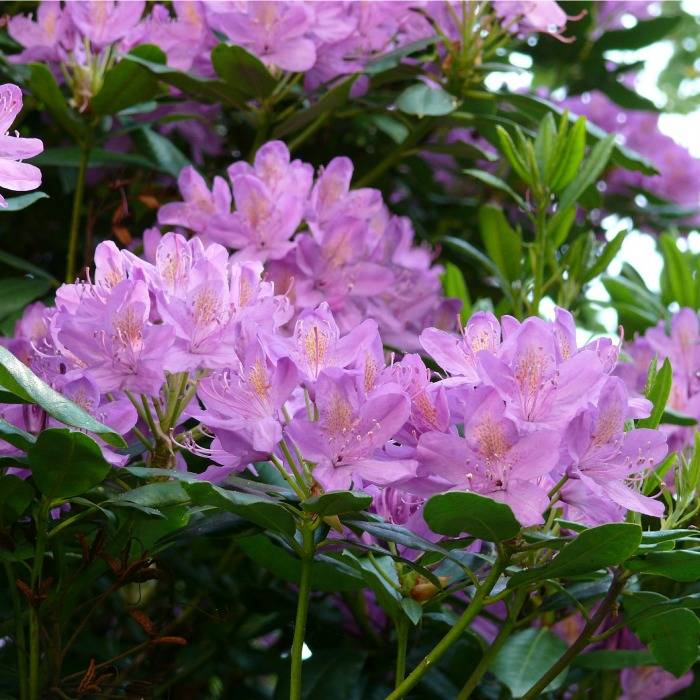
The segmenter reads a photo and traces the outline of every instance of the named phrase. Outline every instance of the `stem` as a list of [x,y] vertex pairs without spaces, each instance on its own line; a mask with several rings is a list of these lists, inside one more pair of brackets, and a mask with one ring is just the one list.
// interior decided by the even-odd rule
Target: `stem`
[[398,688],[405,679],[409,621],[406,615],[402,615],[395,623],[395,627],[397,636],[397,654],[396,663],[395,688]]
[[15,622],[15,636],[14,641],[17,653],[18,670],[20,687],[20,700],[27,700],[28,694],[26,654],[27,654],[26,645],[25,629],[22,619],[22,614],[21,603],[17,589],[16,579],[12,565],[8,560],[4,565],[10,592]]
[[306,500],[307,496],[305,494],[299,487],[296,482],[292,479],[282,463],[275,455],[270,455],[270,461],[277,469],[281,475],[301,500]]
[[310,498],[310,493],[307,486],[298,469],[294,459],[284,439],[280,443],[281,449],[295,477],[300,488],[304,493],[306,498]]
[[497,636],[488,649],[483,655],[477,666],[456,698],[456,700],[467,700],[470,696],[491,664],[494,658],[505,642],[508,638],[514,626],[518,615],[522,606],[526,600],[529,592],[527,588],[524,587],[517,590],[514,601],[507,618],[501,627]]
[[[30,607],[29,628],[29,700],[39,700],[40,694],[39,664],[41,651],[40,646],[40,623],[38,611],[39,602],[35,601]],[[50,511],[50,502],[45,497],[41,502],[40,508],[36,521],[36,527],[37,535],[34,560],[30,580],[30,590],[35,594],[40,588],[45,550],[47,524]]]
[[520,700],[532,700],[540,695],[543,690],[569,665],[590,642],[593,635],[609,613],[615,603],[618,596],[623,589],[630,574],[623,574],[617,570],[607,593],[596,613],[585,626],[580,635],[560,658]]
[[507,566],[507,558],[499,556],[482,586],[477,589],[471,602],[456,624],[451,628],[443,638],[412,672],[385,700],[398,700],[405,697],[409,691],[417,685],[432,665],[436,663],[463,634],[482,609],[484,600],[496,584],[501,574]]
[[69,239],[66,268],[66,283],[70,284],[75,281],[75,264],[82,206],[84,194],[87,167],[90,153],[90,144],[88,138],[81,145],[81,156],[73,202],[72,215],[69,235]]
[[302,522],[301,531],[303,542],[303,547],[301,561],[301,579],[299,591],[291,658],[290,700],[301,700],[302,680],[302,657],[310,595],[311,572],[314,558],[314,543],[313,534],[308,525],[308,521]]

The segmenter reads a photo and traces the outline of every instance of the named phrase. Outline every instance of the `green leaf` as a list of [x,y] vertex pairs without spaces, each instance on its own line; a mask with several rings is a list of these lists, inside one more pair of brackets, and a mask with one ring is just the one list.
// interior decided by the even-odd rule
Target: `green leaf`
[[[266,535],[255,535],[237,540],[237,546],[254,561],[281,579],[298,585],[301,580],[301,561],[286,549],[272,543]],[[365,587],[364,579],[357,572],[354,568],[332,556],[317,556],[311,569],[311,590],[334,592],[354,590]]]
[[270,96],[277,85],[276,81],[262,62],[240,46],[223,44],[218,44],[212,51],[211,58],[214,69],[218,76],[238,93],[249,99],[264,99]]
[[418,625],[421,619],[422,619],[423,609],[422,605],[416,600],[412,598],[402,598],[400,605],[404,612],[414,625]]
[[78,141],[84,140],[87,135],[87,127],[73,110],[69,106],[49,68],[45,64],[39,63],[30,64],[31,73],[29,81],[29,87],[33,95],[43,103],[51,115],[61,127]]
[[663,424],[675,425],[689,427],[698,425],[698,420],[691,416],[681,413],[670,408],[665,408],[660,421]]
[[653,408],[649,417],[637,421],[637,428],[644,428],[657,429],[659,425],[665,409],[672,386],[672,367],[667,357],[663,363],[661,369],[657,372],[652,385],[647,393],[646,398],[650,400],[653,404]]
[[498,542],[511,539],[519,533],[521,527],[510,508],[505,504],[475,493],[454,491],[435,495],[428,500],[424,508],[424,517],[431,530],[436,533],[455,537],[465,533],[476,538],[492,542]]
[[327,92],[318,100],[305,109],[296,111],[275,127],[272,134],[274,138],[283,138],[300,130],[309,125],[316,120],[327,120],[338,109],[347,103],[353,84],[358,77],[354,75],[344,80]]
[[432,87],[422,82],[412,85],[400,94],[396,100],[396,105],[399,110],[407,114],[415,115],[421,118],[425,116],[443,116],[451,113],[459,107],[459,100],[454,96],[438,87]]
[[[546,100],[529,95],[514,93],[504,93],[499,95],[500,99],[514,106],[520,112],[538,123],[549,111],[560,116],[564,116],[564,110]],[[612,163],[632,171],[641,172],[646,175],[653,175],[659,173],[652,163],[635,152],[617,143],[614,146],[611,159]],[[586,130],[589,144],[597,142],[609,136],[606,132],[589,121],[586,121]],[[579,117],[574,114],[569,114],[569,120],[574,123]]]
[[551,171],[552,163],[554,157],[557,144],[557,128],[552,113],[548,113],[543,119],[537,132],[534,142],[534,148],[538,169],[541,175],[547,180],[547,174]]
[[189,159],[167,138],[149,128],[137,129],[132,134],[132,139],[137,148],[160,169],[176,178],[184,167],[191,164]]
[[538,580],[562,578],[592,573],[601,569],[620,564],[636,553],[641,541],[642,532],[640,526],[632,523],[609,523],[585,530],[563,549],[546,565],[516,573],[508,582],[509,587],[514,588]]
[[343,491],[334,491],[310,498],[302,502],[301,505],[304,510],[322,517],[352,513],[357,513],[366,510],[371,504],[373,500],[371,496],[361,492]]
[[0,418],[0,439],[8,443],[21,450],[26,451],[35,443],[36,439],[33,435],[23,430]]
[[565,189],[558,200],[558,209],[550,221],[550,226],[556,226],[557,221],[562,216],[561,212],[577,203],[587,188],[595,183],[609,162],[615,143],[615,135],[609,135],[599,141],[593,148],[573,179]]
[[[559,659],[568,649],[568,644],[562,638],[545,628],[531,628],[515,634],[507,640],[494,659],[489,669],[499,681],[508,687],[514,698],[521,698]],[[552,692],[563,686],[567,671],[565,670],[544,689],[543,693]]]
[[[681,608],[666,612],[649,619],[631,623],[630,627],[642,642],[646,644],[658,663],[665,669],[677,677],[682,676],[696,662],[698,655],[698,643],[700,636],[700,621],[691,610]],[[632,616],[643,612],[655,604],[669,602],[663,595],[642,590],[624,598],[624,611]]]
[[364,67],[362,72],[371,75],[375,75],[387,71],[400,65],[403,59],[415,53],[421,52],[437,43],[440,39],[436,34],[404,45],[399,48],[384,54],[369,61]]
[[50,500],[80,495],[100,483],[110,471],[110,464],[106,461],[98,444],[90,437],[80,432],[71,431],[64,428],[52,428],[42,431],[28,451],[28,459],[33,478],[42,494]]
[[239,516],[268,530],[281,533],[292,539],[296,532],[295,520],[291,513],[283,506],[273,500],[266,499],[243,493],[225,490],[208,482],[201,481],[197,482],[184,483],[183,486],[194,503],[198,505],[212,506]]
[[349,562],[362,576],[374,593],[378,603],[393,620],[397,620],[402,613],[401,601],[403,597],[399,589],[400,585],[397,572],[396,565],[391,557],[384,556],[359,557],[346,549],[342,554],[343,559]]
[[167,66],[143,60],[131,54],[124,55],[122,60],[135,62],[144,67],[164,82],[182,91],[205,99],[212,102],[220,102],[227,106],[239,109],[245,109],[246,103],[245,97],[230,85],[220,80],[201,79]]
[[519,280],[521,272],[522,238],[515,230],[511,228],[502,210],[492,205],[486,204],[479,209],[478,218],[481,236],[485,248],[491,259],[509,282]]
[[27,509],[34,498],[34,490],[28,481],[26,481],[13,474],[0,476],[0,526],[7,526],[17,521]]
[[[564,144],[558,144],[557,158],[553,161],[550,186],[553,191],[558,193],[569,185],[578,171],[585,155],[586,139],[586,120],[583,116],[574,122],[573,127],[564,138]],[[562,124],[564,124],[564,116],[562,116]],[[568,121],[568,113],[565,114]]]
[[583,668],[598,670],[618,670],[626,668],[655,665],[655,657],[648,651],[635,651],[611,649],[597,650],[585,653],[575,658],[572,662],[572,666]]
[[[121,60],[106,72],[103,85],[97,94],[91,98],[90,105],[93,113],[100,116],[109,115],[115,115],[127,108],[152,100],[158,92],[159,87],[157,78],[138,62]],[[161,64],[166,64],[166,54],[155,45],[145,44],[137,47],[128,52],[132,55],[152,63]]]
[[506,193],[525,211],[529,211],[529,207],[525,201],[504,181],[491,173],[474,169],[465,169],[462,172],[473,177],[490,186]]
[[700,552],[692,550],[676,550],[665,552],[652,552],[642,559],[635,559],[628,561],[625,565],[630,571],[663,577],[678,581],[691,582],[700,579]]
[[695,284],[691,269],[683,254],[679,249],[675,238],[668,234],[662,234],[659,239],[659,243],[664,263],[661,279],[662,302],[667,305],[676,302],[682,307],[698,308],[698,301],[695,297]]
[[[500,145],[500,148],[508,161],[522,181],[529,186],[533,186],[533,178],[534,174],[531,170],[532,163],[528,163],[526,159],[527,154],[519,151],[509,133],[501,126],[497,124],[496,129]],[[521,130],[516,126],[515,134],[521,146],[527,143]]]
[[459,299],[464,303],[460,312],[461,323],[465,325],[472,314],[472,309],[471,300],[462,271],[453,262],[447,261],[444,264],[445,272],[441,275],[441,279],[444,293],[447,298],[455,298]]
[[67,425],[97,434],[106,442],[115,447],[127,447],[126,442],[117,432],[97,421],[76,404],[66,398],[43,382],[25,365],[17,359],[7,350],[0,346],[0,386],[27,401],[38,404],[48,413],[61,422]]
[[600,254],[596,256],[595,261],[586,272],[584,278],[584,283],[592,280],[607,270],[610,264],[619,251],[629,230],[626,229],[621,231],[610,241],[606,244]]
[[108,503],[116,505],[133,504],[157,511],[163,508],[168,508],[181,505],[190,501],[190,497],[178,480],[150,483],[125,492],[111,499]]
[[[128,165],[145,168],[153,168],[153,162],[146,157],[131,153],[118,153],[96,148],[91,148],[87,168],[98,168],[121,167]],[[80,147],[68,146],[64,147],[47,149],[36,157],[35,164],[40,167],[79,167],[82,155]]]
[[[12,197],[6,199],[7,207],[0,208],[0,212],[11,212],[23,210],[33,204],[40,199],[49,198],[49,195],[41,191],[37,191],[28,194]],[[32,163],[38,166],[39,164],[32,159]]]
[[592,47],[593,50],[599,53],[612,49],[631,50],[643,48],[659,41],[672,32],[681,20],[681,15],[677,16],[662,16],[639,22],[634,27],[621,29],[605,31]]
[[35,279],[24,277],[8,277],[10,278],[0,279],[0,320],[5,318],[22,310],[30,303],[49,292],[51,288],[51,284],[45,279]]
[[5,264],[11,267],[31,274],[32,276],[48,280],[54,288],[60,286],[60,282],[48,272],[37,266],[21,258],[0,250],[0,262]]

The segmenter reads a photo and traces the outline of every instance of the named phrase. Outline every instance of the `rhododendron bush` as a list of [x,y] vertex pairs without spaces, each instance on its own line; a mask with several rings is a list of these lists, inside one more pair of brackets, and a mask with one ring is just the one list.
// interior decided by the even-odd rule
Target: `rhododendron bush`
[[[678,3],[435,0],[280,2],[73,0],[8,3],[0,25],[0,632],[0,697],[21,700],[136,697],[365,700],[499,698],[695,698],[699,690],[700,512],[700,290],[696,244],[700,205],[700,166],[687,149],[660,129],[662,111],[692,112],[698,99],[687,77],[698,60],[697,23]],[[657,282],[620,255],[627,236],[653,240],[664,267]],[[645,49],[663,40],[671,56],[655,99],[639,92]]]

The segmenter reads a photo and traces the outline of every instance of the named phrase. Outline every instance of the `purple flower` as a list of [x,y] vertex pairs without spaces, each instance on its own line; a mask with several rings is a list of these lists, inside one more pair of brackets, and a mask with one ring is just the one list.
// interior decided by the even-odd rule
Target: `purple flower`
[[[18,161],[35,156],[43,151],[43,144],[41,140],[9,136],[9,129],[21,110],[23,102],[21,90],[16,85],[8,83],[0,86],[0,186],[15,191],[26,191],[35,189],[41,185],[41,172],[37,167]],[[4,197],[0,193],[0,206],[4,207],[8,206]]]
[[325,491],[348,489],[356,479],[378,485],[387,485],[414,475],[417,464],[414,460],[392,459],[383,449],[386,444],[406,422],[410,411],[409,399],[398,385],[386,385],[371,398],[364,400],[357,388],[355,378],[339,368],[329,367],[319,375],[316,385],[316,405],[319,415],[318,422],[310,422],[300,415],[296,415],[286,430],[306,460],[315,463],[312,474]]
[[82,0],[78,2],[72,2],[66,3],[66,9],[79,32],[90,41],[94,49],[99,50],[122,39],[130,33],[139,22],[145,8],[146,4],[143,0],[92,0]]
[[584,17],[585,12],[578,16],[568,16],[554,0],[494,0],[493,7],[496,13],[505,25],[509,26],[509,30],[523,34],[537,32],[550,34],[561,41],[568,42],[574,41],[574,38],[565,39],[561,34],[566,28],[566,20],[576,20]]

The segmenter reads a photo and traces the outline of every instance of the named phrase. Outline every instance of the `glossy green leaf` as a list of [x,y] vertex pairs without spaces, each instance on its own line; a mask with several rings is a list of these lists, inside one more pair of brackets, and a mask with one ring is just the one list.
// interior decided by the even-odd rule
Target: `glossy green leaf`
[[679,426],[690,427],[698,425],[698,420],[693,417],[674,410],[670,408],[666,407],[663,413],[660,421],[662,424],[675,425]]
[[147,157],[156,167],[177,178],[184,167],[191,164],[189,159],[167,138],[149,128],[137,129],[132,134],[132,140],[141,153]]
[[[514,698],[520,698],[549,670],[568,649],[567,642],[546,628],[531,628],[515,634],[507,640],[494,659],[489,669],[499,681],[508,687]],[[563,686],[568,671],[565,670],[545,688],[544,692],[551,692]]]
[[[586,120],[583,116],[574,122],[572,127],[563,138],[563,143],[558,143],[557,156],[553,161],[550,184],[552,191],[559,193],[571,183],[581,165],[585,154],[586,142]],[[564,116],[562,116],[562,125],[564,122]]]
[[155,510],[177,506],[189,502],[190,498],[179,481],[174,481],[153,482],[125,492],[109,501],[113,504],[120,505],[125,503],[134,504]]
[[30,63],[31,73],[29,83],[29,87],[35,97],[43,103],[51,115],[61,127],[78,141],[82,141],[87,135],[87,127],[80,118],[69,106],[67,100],[62,93],[55,78],[48,67],[42,63]]
[[146,68],[164,82],[186,93],[194,95],[212,102],[220,102],[227,106],[241,109],[245,108],[246,100],[244,96],[230,85],[220,80],[202,79],[166,66],[143,60],[136,56],[128,54],[121,59],[125,61],[133,61]]
[[371,496],[361,492],[345,491],[334,491],[310,498],[302,502],[301,505],[304,510],[322,517],[352,513],[357,513],[366,510],[371,504],[373,500]]
[[609,162],[615,143],[615,135],[609,135],[600,140],[591,150],[580,169],[558,199],[558,209],[551,220],[551,225],[555,226],[558,219],[563,211],[577,203],[585,191],[596,182]]
[[648,575],[660,576],[683,582],[692,582],[700,579],[700,551],[688,550],[677,550],[665,552],[651,552],[642,559],[635,559],[627,562],[626,567],[631,571]]
[[478,218],[481,237],[487,252],[491,259],[510,283],[519,279],[521,274],[522,236],[510,226],[502,210],[492,205],[487,204],[481,207],[478,212]]
[[401,607],[404,612],[414,625],[418,625],[422,618],[423,610],[423,606],[418,601],[411,598],[403,598],[400,603]]
[[[91,98],[90,105],[93,113],[100,116],[117,114],[123,110],[138,104],[144,103],[153,99],[157,93],[159,88],[157,78],[138,62],[121,60],[106,72],[103,85],[97,94]],[[129,52],[132,55],[155,64],[166,64],[166,54],[155,45],[144,44],[136,47]]]
[[0,476],[0,526],[7,526],[17,521],[25,512],[34,498],[34,490],[28,481],[26,481],[13,474]]
[[0,320],[23,310],[27,305],[48,293],[51,289],[51,285],[49,281],[45,279],[36,279],[25,277],[7,277],[4,279],[0,279]]
[[345,105],[349,98],[350,92],[357,76],[352,76],[342,81],[327,92],[319,99],[308,107],[294,112],[282,122],[275,126],[273,133],[273,138],[284,138],[305,128],[315,122],[320,124],[332,116],[334,111]]
[[553,113],[548,113],[541,122],[534,141],[534,150],[539,173],[547,179],[547,173],[551,171],[552,166],[551,164],[556,152],[557,140],[557,127],[554,121]]
[[426,521],[431,530],[436,533],[456,537],[464,533],[480,539],[492,542],[498,542],[511,539],[519,533],[521,527],[510,508],[505,504],[475,493],[454,491],[438,494],[430,498],[425,505],[423,513]]
[[509,581],[508,586],[513,588],[538,580],[563,578],[587,574],[622,563],[635,554],[641,542],[641,526],[630,523],[609,523],[585,530],[555,556],[548,564],[516,573]]
[[516,203],[520,205],[523,210],[529,211],[529,207],[523,198],[519,195],[504,181],[496,176],[484,171],[472,169],[464,169],[463,173],[471,176],[489,186],[493,188],[507,193]]
[[402,597],[396,566],[392,558],[388,556],[358,556],[347,550],[342,553],[342,558],[355,568],[375,594],[377,601],[384,610],[392,619],[397,620],[402,613],[401,603]]
[[[696,662],[698,655],[698,643],[700,639],[700,620],[691,610],[681,608],[666,612],[653,618],[631,623],[630,627],[643,643],[647,645],[659,665],[677,677],[683,675]],[[664,596],[653,592],[641,591],[625,597],[624,602],[625,612],[632,616],[643,612],[653,605],[668,602]]]
[[659,425],[665,409],[672,386],[672,367],[667,357],[658,371],[648,392],[646,397],[653,403],[653,407],[650,416],[637,422],[637,428],[644,428],[657,429]]
[[382,54],[366,63],[362,72],[371,75],[375,75],[387,71],[400,65],[403,59],[415,53],[422,52],[439,42],[439,38],[436,34],[416,41],[405,44],[399,48],[389,52]]
[[[251,559],[283,580],[299,585],[301,579],[301,561],[288,550],[271,542],[267,536],[261,534],[239,539],[236,544]],[[365,587],[364,579],[353,567],[333,556],[317,556],[311,569],[311,590],[334,592],[354,590]]]
[[659,243],[664,263],[661,279],[662,302],[667,305],[676,302],[682,307],[698,308],[698,301],[695,297],[695,284],[691,267],[678,247],[676,239],[668,234],[662,234],[659,239]]
[[286,508],[273,500],[223,489],[208,482],[201,481],[197,482],[183,483],[183,487],[195,504],[211,506],[237,515],[268,530],[281,533],[291,538],[295,536],[296,529],[294,517]]
[[616,234],[614,238],[606,243],[599,255],[595,256],[595,260],[585,273],[584,282],[588,282],[594,279],[599,275],[605,272],[619,251],[629,230],[625,229]]
[[[145,168],[153,168],[153,162],[147,158],[134,153],[119,153],[97,148],[91,148],[87,168],[100,168],[121,167],[128,165]],[[52,148],[47,149],[36,157],[35,164],[39,167],[79,167],[82,155],[80,147],[67,146],[66,147]]]
[[462,324],[466,324],[467,320],[472,316],[472,310],[471,299],[468,290],[462,271],[452,262],[446,261],[443,266],[445,270],[441,277],[445,297],[450,298],[456,298],[462,301],[463,305],[460,311],[460,319]]
[[602,649],[588,652],[577,657],[572,661],[572,666],[589,669],[600,670],[618,670],[626,668],[655,665],[655,657],[648,651],[636,651],[612,649]]
[[261,61],[241,47],[236,45],[218,44],[212,51],[211,58],[214,69],[217,74],[224,82],[246,98],[264,99],[270,96],[278,83]]
[[[530,169],[534,164],[532,161],[528,162],[527,153],[525,153],[517,147],[510,135],[502,126],[498,125],[494,128],[496,128],[501,150],[512,167],[523,182],[532,187],[534,180],[534,172]],[[516,127],[515,134],[521,148],[527,143],[520,128]]]
[[424,83],[416,83],[408,88],[397,97],[396,102],[397,108],[404,113],[420,117],[429,116],[443,116],[451,113],[457,109],[460,101],[454,96],[438,87],[432,87]]
[[41,406],[45,411],[64,424],[94,433],[98,435],[109,444],[116,447],[126,447],[126,443],[122,437],[112,429],[97,421],[76,404],[62,396],[42,381],[25,365],[17,359],[6,348],[0,347],[0,386],[23,399]]
[[[30,206],[40,199],[49,198],[49,195],[40,191],[36,191],[23,195],[6,198],[7,207],[0,208],[0,212],[13,212],[22,210]],[[39,165],[33,158],[32,160],[32,164]]]
[[35,443],[36,439],[33,435],[19,428],[0,418],[0,441],[4,441],[21,450],[26,451]]
[[612,49],[631,50],[643,48],[659,41],[672,32],[681,20],[681,16],[661,16],[651,19],[637,22],[635,26],[605,31],[593,46],[593,50],[601,53]]
[[106,477],[110,470],[110,464],[106,461],[98,444],[90,437],[80,432],[71,431],[64,428],[51,428],[42,431],[28,451],[28,459],[33,479],[44,496],[51,501],[60,498],[66,498],[82,494],[98,484]]

